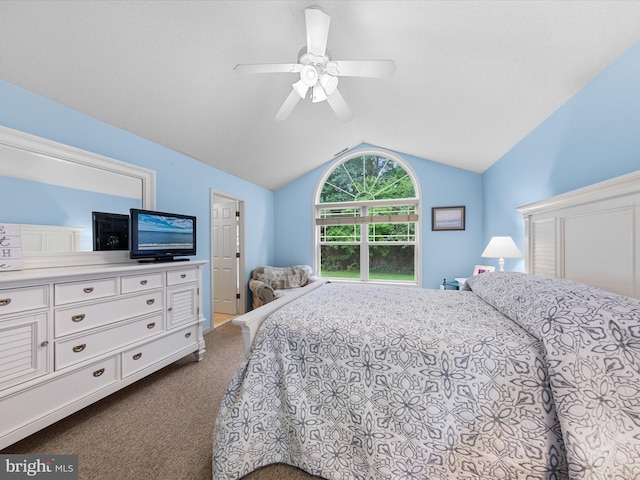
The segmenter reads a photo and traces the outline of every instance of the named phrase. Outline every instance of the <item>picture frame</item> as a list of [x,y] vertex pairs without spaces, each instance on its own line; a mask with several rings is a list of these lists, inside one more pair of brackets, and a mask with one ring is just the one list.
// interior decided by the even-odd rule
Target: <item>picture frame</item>
[[477,275],[488,272],[495,272],[495,266],[494,266],[475,265],[473,275]]
[[465,206],[453,206],[449,207],[432,207],[432,231],[440,231],[465,230]]

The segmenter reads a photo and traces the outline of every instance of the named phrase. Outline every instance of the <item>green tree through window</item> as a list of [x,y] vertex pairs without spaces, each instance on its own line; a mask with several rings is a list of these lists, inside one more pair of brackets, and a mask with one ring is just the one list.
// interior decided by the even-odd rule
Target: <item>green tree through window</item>
[[346,161],[334,169],[325,182],[320,195],[320,203],[339,202],[348,202],[366,200],[396,199],[403,198],[412,199],[416,197],[414,186],[410,177],[404,169],[394,161],[387,158],[375,155],[364,155]]
[[418,199],[412,178],[400,163],[383,155],[367,154],[351,158],[337,165],[326,178],[320,190],[316,211],[316,221],[320,275],[327,277],[381,281],[416,282],[416,242],[418,218],[417,211]]

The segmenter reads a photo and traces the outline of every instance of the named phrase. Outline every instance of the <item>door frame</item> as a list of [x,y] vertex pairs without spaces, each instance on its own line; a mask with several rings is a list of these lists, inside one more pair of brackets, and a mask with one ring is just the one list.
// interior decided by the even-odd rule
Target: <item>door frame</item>
[[245,256],[245,234],[246,230],[245,211],[245,201],[242,197],[238,197],[218,190],[210,189],[210,229],[209,233],[210,239],[210,252],[211,266],[210,270],[211,296],[212,330],[213,328],[215,310],[214,303],[214,291],[215,287],[213,257],[214,259],[214,237],[213,230],[214,226],[213,213],[214,205],[217,199],[225,201],[232,201],[237,202],[238,211],[240,215],[238,225],[239,247],[238,245],[240,255],[239,259],[237,277],[240,296],[237,303],[238,315],[246,313],[247,293],[246,283]]

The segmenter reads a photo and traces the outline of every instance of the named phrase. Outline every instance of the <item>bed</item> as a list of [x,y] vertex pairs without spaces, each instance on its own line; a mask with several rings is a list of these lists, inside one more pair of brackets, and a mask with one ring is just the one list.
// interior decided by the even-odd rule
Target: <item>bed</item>
[[[553,278],[573,271],[565,265],[564,241],[573,234],[563,229],[581,224],[567,219],[590,217],[584,211],[550,202],[551,210],[531,205],[522,210],[527,228],[527,268],[539,261],[530,245],[554,243],[556,272],[547,275],[510,272],[487,273],[469,278],[463,291],[429,290],[397,286],[321,283],[286,304],[271,307],[255,324],[250,318],[249,353],[228,388],[216,421],[213,451],[213,475],[215,480],[235,479],[268,464],[286,463],[327,479],[397,479],[420,478],[435,480],[470,479],[604,479],[627,480],[640,478],[640,300],[565,278]],[[638,229],[635,203],[629,218],[607,200],[602,209]],[[544,215],[552,215],[554,228],[541,228],[533,232],[531,225],[550,221]],[[634,229],[631,256],[635,270],[638,238]],[[634,282],[614,285],[637,292]],[[590,212],[599,208],[589,196]],[[554,242],[543,236],[553,231]],[[591,216],[601,221],[602,213]]]

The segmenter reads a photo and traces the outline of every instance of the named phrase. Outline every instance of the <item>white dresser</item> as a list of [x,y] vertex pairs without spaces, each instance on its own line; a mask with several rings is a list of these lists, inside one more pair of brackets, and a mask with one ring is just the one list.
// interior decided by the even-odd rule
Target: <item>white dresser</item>
[[198,361],[205,352],[201,292],[203,260],[154,264],[135,263],[39,269],[0,273],[0,449],[7,446],[191,353]]

